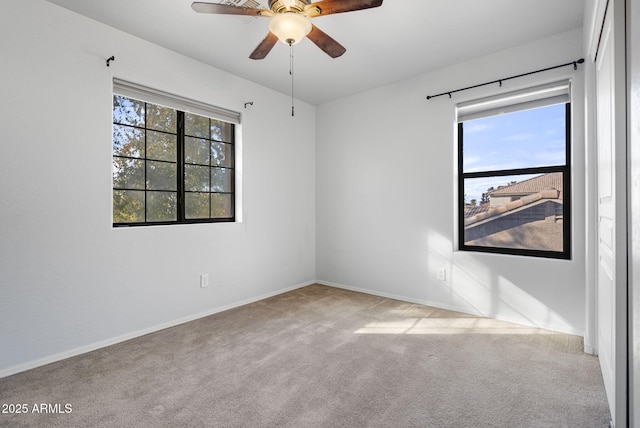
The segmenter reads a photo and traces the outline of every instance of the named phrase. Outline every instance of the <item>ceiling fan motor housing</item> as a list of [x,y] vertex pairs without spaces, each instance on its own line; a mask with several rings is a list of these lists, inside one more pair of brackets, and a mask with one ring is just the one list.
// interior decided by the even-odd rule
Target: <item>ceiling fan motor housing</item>
[[[283,13],[288,11],[295,12],[299,13],[304,11],[305,7],[312,1],[308,0],[269,0],[269,6],[272,11],[276,13]],[[289,5],[289,8],[286,6]]]

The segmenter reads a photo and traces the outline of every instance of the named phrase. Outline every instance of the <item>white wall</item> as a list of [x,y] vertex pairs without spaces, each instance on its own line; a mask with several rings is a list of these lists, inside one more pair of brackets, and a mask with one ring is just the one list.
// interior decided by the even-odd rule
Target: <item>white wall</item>
[[[296,118],[290,116],[290,98],[179,55],[40,0],[3,3],[0,19],[0,51],[2,55],[0,90],[1,155],[0,166],[0,377],[28,368],[287,289],[315,280],[315,107],[297,101]],[[113,76],[241,112],[241,150],[243,223],[113,229],[111,223],[111,126],[112,80]],[[210,272],[211,287],[199,288],[199,274]],[[116,59],[108,69],[104,60],[113,54]],[[254,101],[253,108],[243,109],[246,101]]]
[[[585,334],[585,222],[584,218],[585,192],[584,107],[582,70],[569,67],[505,83],[501,89],[494,85],[456,94],[452,100],[444,97],[426,101],[425,96],[568,62],[582,57],[582,31],[577,30],[386,86],[319,106],[317,110],[317,278],[328,284],[494,317],[576,334]],[[573,78],[573,184],[572,207],[573,260],[568,261],[463,252],[455,251],[456,142],[454,138],[455,103],[533,84],[556,80],[565,77]],[[436,271],[441,268],[447,268],[447,281],[436,280]]]

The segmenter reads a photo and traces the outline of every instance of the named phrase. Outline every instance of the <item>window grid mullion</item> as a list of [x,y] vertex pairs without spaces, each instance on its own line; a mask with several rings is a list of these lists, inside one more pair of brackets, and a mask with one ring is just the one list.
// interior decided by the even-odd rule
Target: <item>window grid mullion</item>
[[549,166],[526,168],[484,171],[478,171],[462,173],[463,178],[471,178],[494,177],[514,175],[518,175],[542,173],[560,172],[564,172],[568,166],[565,165],[561,165],[557,166]]
[[176,174],[177,176],[177,222],[184,222],[186,217],[185,178],[185,117],[184,112],[177,111],[177,148],[176,152],[177,170]]
[[148,189],[147,166],[148,140],[148,130],[147,126],[148,122],[148,111],[149,113],[148,103],[145,103],[145,109],[144,132],[144,144],[145,150],[143,160],[144,158],[144,218],[144,222],[147,223],[148,221],[147,215],[148,209]]
[[208,162],[209,166],[208,173],[208,182],[209,182],[207,198],[208,212],[209,218],[213,218],[213,209],[211,200],[212,196],[212,185],[213,187],[212,178],[212,155],[213,141],[213,137],[211,129],[212,128],[211,119],[209,119],[208,124],[209,124],[208,129]]

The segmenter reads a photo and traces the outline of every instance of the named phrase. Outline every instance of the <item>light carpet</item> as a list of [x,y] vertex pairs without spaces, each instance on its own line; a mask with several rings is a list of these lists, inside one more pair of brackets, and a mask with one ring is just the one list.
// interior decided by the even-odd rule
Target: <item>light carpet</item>
[[[0,427],[465,427],[606,427],[610,417],[597,358],[583,353],[582,338],[320,285],[307,287],[12,376],[0,379],[0,404],[27,404],[27,414],[0,414]],[[34,411],[33,406],[44,403],[52,413]]]

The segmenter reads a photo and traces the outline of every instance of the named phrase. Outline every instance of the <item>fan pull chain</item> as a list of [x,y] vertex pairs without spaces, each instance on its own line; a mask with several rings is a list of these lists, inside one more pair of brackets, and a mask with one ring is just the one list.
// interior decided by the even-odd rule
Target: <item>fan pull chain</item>
[[291,77],[291,115],[293,118],[294,114],[294,84],[293,63],[293,41],[289,39],[290,55],[290,68],[289,73]]

